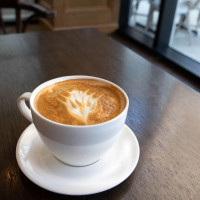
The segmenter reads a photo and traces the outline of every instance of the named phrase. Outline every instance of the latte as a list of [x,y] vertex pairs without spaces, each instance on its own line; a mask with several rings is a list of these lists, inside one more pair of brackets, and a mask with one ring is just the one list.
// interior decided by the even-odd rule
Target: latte
[[117,88],[112,85],[105,82],[93,79],[72,79],[52,84],[42,89],[36,96],[34,102],[34,106],[39,113],[46,118],[53,121],[64,124],[73,125],[89,125],[102,123],[112,119],[121,113],[124,109],[126,105],[126,100],[124,94]]

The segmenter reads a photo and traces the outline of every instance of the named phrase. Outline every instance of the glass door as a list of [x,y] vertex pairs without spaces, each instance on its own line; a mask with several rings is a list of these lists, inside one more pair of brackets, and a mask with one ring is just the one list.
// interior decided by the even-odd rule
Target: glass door
[[158,19],[159,19],[160,5],[160,1],[162,0],[132,0],[131,4],[130,9],[129,26],[152,38],[152,39],[155,38],[155,33],[157,29]]
[[156,33],[158,28],[160,13],[161,4],[162,0],[128,0],[124,1],[121,1],[120,25],[120,29],[135,40],[146,45],[147,46],[151,48],[154,46],[154,41],[156,37]]
[[174,27],[170,43],[170,47],[184,55],[200,63],[200,10],[200,0],[179,0],[174,21]]
[[124,1],[121,1],[120,22],[120,31],[121,31],[136,41],[149,48],[158,55],[163,57],[172,62],[178,68],[180,68],[196,77],[200,78],[200,8],[200,0],[128,0]]

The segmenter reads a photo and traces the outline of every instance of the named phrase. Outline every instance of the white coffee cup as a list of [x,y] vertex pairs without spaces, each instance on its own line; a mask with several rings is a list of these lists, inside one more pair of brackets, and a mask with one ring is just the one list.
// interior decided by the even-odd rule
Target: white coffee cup
[[[129,104],[129,100],[127,95],[120,87],[113,83],[109,81],[100,78],[89,76],[85,76],[80,75],[76,76],[67,76],[54,79],[48,81],[38,86],[32,93],[28,92],[25,93],[20,96],[17,102],[19,110],[23,115],[26,118],[31,122],[33,122],[43,142],[50,151],[56,158],[65,163],[69,165],[76,166],[85,166],[93,163],[97,161],[111,148],[124,125],[127,114]],[[104,82],[108,83],[116,87],[123,93],[126,100],[126,105],[123,111],[119,115],[112,119],[108,121],[99,124],[79,126],[77,125],[68,125],[55,122],[48,119],[44,117],[35,109],[34,104],[34,100],[38,92],[45,87],[54,83],[64,81],[70,79],[95,79]],[[30,105],[30,110],[26,105],[25,101],[29,101]]]

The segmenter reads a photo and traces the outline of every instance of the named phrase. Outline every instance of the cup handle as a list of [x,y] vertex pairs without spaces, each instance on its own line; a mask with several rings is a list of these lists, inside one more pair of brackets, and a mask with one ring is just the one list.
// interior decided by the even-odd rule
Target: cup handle
[[29,101],[31,96],[31,93],[29,92],[25,92],[27,93],[24,93],[18,98],[17,103],[19,109],[22,115],[31,122],[33,122],[32,118],[31,111],[26,104],[25,101]]

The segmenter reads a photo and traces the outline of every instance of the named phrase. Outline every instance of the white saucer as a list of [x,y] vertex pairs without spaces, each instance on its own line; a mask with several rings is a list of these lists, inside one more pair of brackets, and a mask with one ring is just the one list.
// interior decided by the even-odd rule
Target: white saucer
[[101,160],[89,166],[83,167],[72,167],[64,164],[57,160],[45,147],[40,138],[34,125],[30,124],[24,131],[19,139],[16,150],[16,156],[18,164],[23,173],[33,182],[43,188],[53,192],[69,195],[84,195],[98,193],[110,189],[124,181],[133,171],[138,163],[139,155],[139,145],[136,137],[129,127],[125,125],[123,128],[117,141]]

